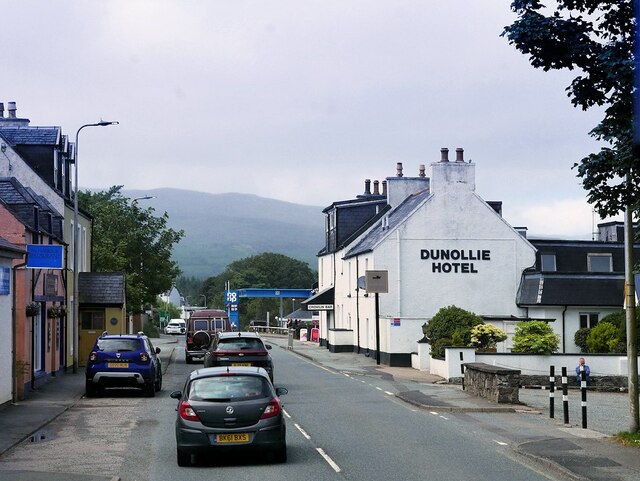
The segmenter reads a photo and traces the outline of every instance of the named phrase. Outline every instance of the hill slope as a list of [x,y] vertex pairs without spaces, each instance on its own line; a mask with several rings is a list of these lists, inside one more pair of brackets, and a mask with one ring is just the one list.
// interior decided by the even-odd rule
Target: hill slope
[[155,208],[158,215],[166,211],[169,216],[169,226],[175,229],[183,229],[186,235],[175,248],[173,256],[185,275],[203,278],[218,274],[230,263],[236,260],[264,252],[277,252],[307,262],[313,270],[317,269],[316,254],[324,244],[324,221],[321,207],[306,206],[245,194],[214,194],[178,189],[163,188],[148,190],[124,190],[123,194],[131,198],[150,196],[155,198],[138,201],[141,208],[148,206]]

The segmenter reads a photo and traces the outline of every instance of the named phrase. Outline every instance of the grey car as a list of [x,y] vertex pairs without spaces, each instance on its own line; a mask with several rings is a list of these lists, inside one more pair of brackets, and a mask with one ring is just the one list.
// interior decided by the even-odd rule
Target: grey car
[[287,394],[288,390],[282,387],[274,388],[265,369],[257,367],[226,366],[199,369],[192,372],[187,379],[182,391],[173,391],[170,396],[178,401],[176,426],[177,462],[179,466],[189,466],[197,455],[203,460],[236,450],[250,450],[271,452],[276,462],[286,462],[287,457],[286,436],[286,427],[279,396]]

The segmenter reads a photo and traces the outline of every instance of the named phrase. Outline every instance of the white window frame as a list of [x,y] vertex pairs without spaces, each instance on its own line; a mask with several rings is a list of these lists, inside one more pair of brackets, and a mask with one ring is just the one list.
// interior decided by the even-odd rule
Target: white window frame
[[[612,253],[587,253],[587,266],[588,272],[613,272],[612,257]],[[600,259],[604,258],[608,258],[609,262],[608,270],[592,270],[592,259],[596,259],[596,258]]]
[[[541,253],[540,255],[541,267],[541,271],[546,272],[556,272],[557,270],[556,257],[556,253]],[[546,265],[552,261],[553,266],[548,266]],[[547,260],[545,263],[545,258]]]

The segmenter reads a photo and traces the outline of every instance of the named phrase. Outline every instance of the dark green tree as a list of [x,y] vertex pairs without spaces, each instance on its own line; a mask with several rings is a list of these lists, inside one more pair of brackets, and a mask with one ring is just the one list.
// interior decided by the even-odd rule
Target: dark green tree
[[454,334],[457,342],[461,342],[462,345],[468,345],[471,338],[470,330],[475,326],[484,323],[483,319],[476,314],[453,305],[441,308],[429,321],[425,333],[431,348],[431,355],[434,357],[444,357],[444,347],[447,345],[452,345]]
[[[511,8],[517,15],[517,21],[504,28],[503,36],[522,53],[528,56],[533,67],[545,70],[575,70],[579,73],[566,89],[572,104],[585,110],[595,107],[604,108],[604,118],[589,134],[604,144],[598,152],[593,153],[574,164],[583,186],[588,192],[587,198],[602,217],[615,216],[628,205],[637,205],[640,195],[640,191],[632,187],[639,185],[640,175],[639,161],[633,155],[633,41],[635,30],[632,0],[556,0],[549,9],[539,0],[513,0]],[[625,181],[630,174],[630,182]]]
[[153,208],[140,208],[137,202],[122,195],[121,190],[123,186],[114,186],[107,190],[98,192],[85,191],[79,192],[78,205],[93,217],[92,248],[92,269],[97,272],[124,272],[126,276],[126,305],[129,312],[140,312],[142,306],[155,303],[158,295],[170,289],[174,280],[180,273],[178,266],[171,258],[172,248],[185,234],[167,227],[168,216],[166,212],[161,216],[155,216]]
[[[317,280],[317,274],[312,271],[307,263],[276,253],[263,253],[258,255],[242,259],[231,263],[221,274],[208,278],[204,282],[201,294],[207,295],[207,302],[210,307],[224,308],[224,293],[226,281],[230,283],[232,289],[247,288],[295,288],[310,289]],[[244,328],[251,319],[266,319],[266,313],[269,312],[272,320],[279,313],[280,303],[279,299],[262,298],[242,299],[239,305],[240,327]],[[287,300],[284,308],[285,314],[292,310],[291,300]]]

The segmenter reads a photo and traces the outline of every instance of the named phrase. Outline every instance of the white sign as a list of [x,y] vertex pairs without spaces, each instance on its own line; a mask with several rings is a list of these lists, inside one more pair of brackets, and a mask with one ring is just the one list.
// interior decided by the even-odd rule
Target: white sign
[[333,304],[308,304],[307,306],[307,310],[312,311],[327,311],[335,309]]

